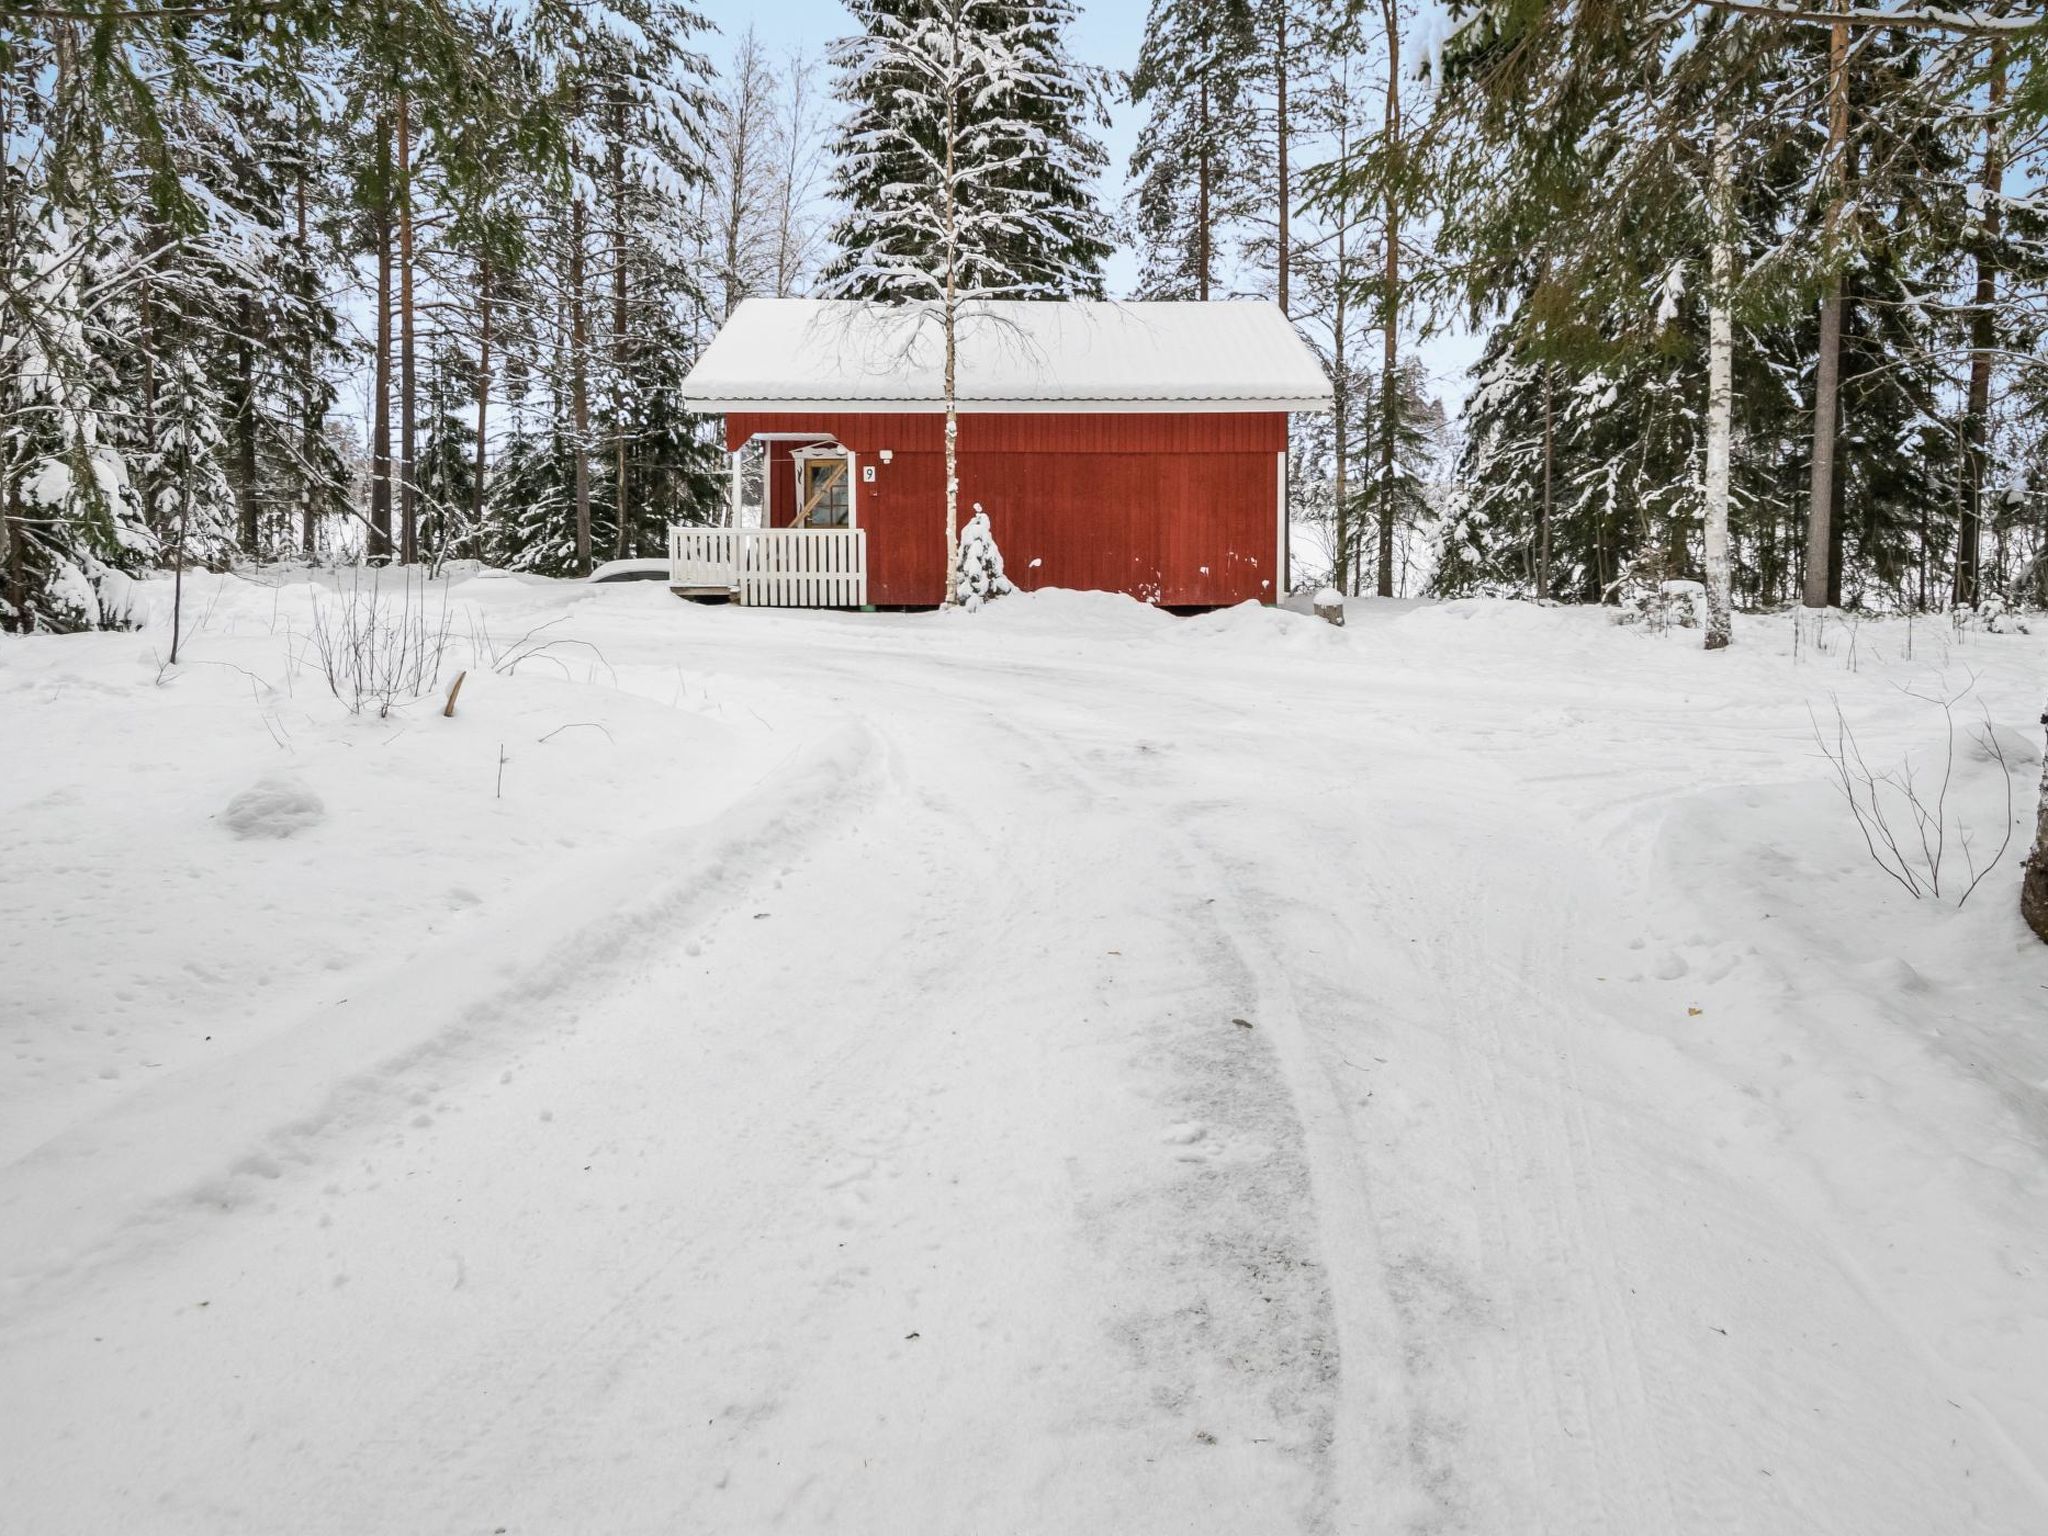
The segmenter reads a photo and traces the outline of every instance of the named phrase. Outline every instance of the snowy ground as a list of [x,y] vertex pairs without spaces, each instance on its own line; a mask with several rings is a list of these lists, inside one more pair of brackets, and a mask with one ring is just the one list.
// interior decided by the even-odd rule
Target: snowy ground
[[[0,644],[0,1528],[58,1533],[1049,1532],[2039,1533],[2048,1523],[2048,964],[2012,915],[2019,847],[1967,907],[1913,901],[1872,867],[1811,737],[1838,702],[1874,767],[1940,748],[1939,688],[1992,712],[2022,812],[2036,782],[2048,640],[1889,625],[1797,633],[1790,620],[1749,621],[1725,657],[1583,613],[1503,605],[1354,605],[1350,628],[1259,610],[1177,621],[1114,598],[1042,593],[970,617],[785,614],[685,607],[659,586],[460,580],[446,595],[462,653],[548,647],[508,674],[472,670],[452,720],[432,705],[348,715],[308,654],[314,587],[202,579],[187,597],[204,626],[172,674],[162,631]],[[1948,801],[1982,855],[2007,813],[2003,770],[1964,734]]]

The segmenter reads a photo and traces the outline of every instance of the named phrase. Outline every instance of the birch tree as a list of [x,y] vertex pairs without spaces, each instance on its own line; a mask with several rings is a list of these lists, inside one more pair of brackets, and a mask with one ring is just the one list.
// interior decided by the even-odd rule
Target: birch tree
[[1705,645],[1710,650],[1725,648],[1732,640],[1729,535],[1730,459],[1733,422],[1733,295],[1735,247],[1733,184],[1734,128],[1725,115],[1715,124],[1710,203],[1709,384],[1704,496],[1704,561],[1707,615]]
[[905,345],[918,346],[927,321],[937,325],[942,351],[945,464],[945,605],[956,604],[959,557],[957,358],[963,332],[997,325],[990,300],[1069,295],[1094,283],[1092,243],[1074,240],[1075,210],[1039,181],[1047,163],[1073,164],[1074,148],[1058,126],[1073,89],[1072,64],[1057,33],[1044,25],[1048,7],[989,0],[933,0],[910,11],[869,7],[866,31],[835,46],[834,58],[855,82],[886,82],[893,112],[859,117],[843,147],[842,183],[876,188],[876,203],[852,211],[840,237],[850,240],[828,289],[835,294],[879,297],[913,305]]

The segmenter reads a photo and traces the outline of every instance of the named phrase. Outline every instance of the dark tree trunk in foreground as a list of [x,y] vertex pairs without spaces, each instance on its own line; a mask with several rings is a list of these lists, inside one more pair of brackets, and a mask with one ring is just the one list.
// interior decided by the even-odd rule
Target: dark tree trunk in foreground
[[578,574],[588,575],[591,569],[592,538],[587,359],[588,334],[584,285],[584,240],[587,220],[584,201],[579,197],[572,202],[569,259],[569,281],[571,312],[571,405],[574,448],[575,567]]
[[[2034,846],[2025,866],[2020,903],[2021,915],[2038,938],[2048,943],[2048,767],[2044,767],[2044,772]],[[2048,728],[2048,714],[2044,714],[2042,724]]]
[[414,275],[415,262],[411,172],[410,102],[403,90],[398,95],[398,186],[400,313],[400,397],[401,431],[399,478],[401,563],[410,564],[418,560],[417,434]]
[[1965,418],[1965,499],[1959,535],[1953,597],[1958,606],[1974,607],[1981,601],[1980,580],[1984,487],[1987,476],[1987,448],[1990,386],[1996,340],[1996,271],[1993,248],[2000,233],[2003,170],[1998,128],[2004,96],[2003,54],[1999,41],[1991,43],[1990,111],[1987,117],[1982,183],[1987,192],[1976,260],[1976,285],[1971,323],[1972,350]]
[[[1809,520],[1803,602],[1810,609],[1839,605],[1838,538],[1837,440],[1840,426],[1839,389],[1844,300],[1842,273],[1831,272],[1821,300],[1819,348],[1816,372],[1813,442],[1810,464]],[[1829,108],[1828,162],[1834,185],[1825,226],[1830,244],[1839,236],[1846,198],[1849,32],[1846,20],[1831,28],[1828,96]],[[1834,12],[1846,15],[1848,0],[1835,0]]]
[[[393,231],[388,205],[381,190],[375,225],[377,244],[377,308],[372,421],[372,467],[370,493],[368,555],[373,559],[388,559],[392,552],[391,436]],[[381,119],[377,129],[381,146],[387,129]]]
[[480,263],[479,280],[479,347],[476,427],[471,518],[471,533],[473,538],[481,539],[486,505],[487,428],[491,382],[491,292],[492,270],[490,260],[487,254]]

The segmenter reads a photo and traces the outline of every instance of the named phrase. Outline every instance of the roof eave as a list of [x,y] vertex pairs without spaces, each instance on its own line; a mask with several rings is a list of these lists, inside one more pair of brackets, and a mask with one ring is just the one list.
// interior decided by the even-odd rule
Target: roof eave
[[[1318,396],[1288,396],[1212,398],[1090,399],[1056,398],[965,399],[954,402],[959,414],[1014,413],[1328,413],[1333,407],[1332,395]],[[685,410],[700,414],[869,413],[933,414],[945,410],[943,399],[708,398],[685,398]]]

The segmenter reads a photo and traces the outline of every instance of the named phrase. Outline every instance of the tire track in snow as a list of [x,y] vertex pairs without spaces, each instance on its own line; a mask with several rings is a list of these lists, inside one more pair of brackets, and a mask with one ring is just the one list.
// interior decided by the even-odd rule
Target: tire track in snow
[[1062,771],[1097,803],[1114,805],[1163,829],[1192,917],[1188,959],[1205,970],[1228,975],[1214,990],[1249,1012],[1254,1033],[1267,1043],[1292,1102],[1292,1132],[1302,1143],[1325,1294],[1335,1330],[1337,1387],[1331,1422],[1318,1454],[1319,1507],[1305,1529],[1354,1532],[1416,1527],[1427,1503],[1410,1468],[1387,1450],[1409,1439],[1414,1416],[1392,1331],[1396,1313],[1384,1288],[1371,1191],[1341,1094],[1310,1054],[1293,988],[1271,945],[1259,941],[1238,881],[1185,822],[1157,815],[1159,807],[1142,784],[1095,768],[1077,746],[1005,721],[1008,731],[1034,747],[1057,751]]
[[[19,1239],[4,1285],[18,1317],[33,1311],[38,1294],[120,1256],[178,1238],[198,1210],[234,1211],[291,1170],[317,1166],[325,1141],[409,1111],[414,1084],[426,1073],[500,1050],[507,1037],[576,1017],[583,1000],[606,975],[631,965],[640,940],[695,924],[754,876],[758,861],[807,842],[872,793],[877,743],[870,732],[847,728],[774,769],[736,806],[552,886],[495,923],[495,942],[463,935],[459,960],[450,965],[449,944],[437,947],[228,1060],[161,1082],[0,1169],[0,1219]],[[555,916],[561,911],[598,913],[564,935]],[[472,990],[479,976],[495,982],[480,997]]]

